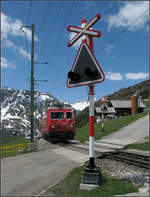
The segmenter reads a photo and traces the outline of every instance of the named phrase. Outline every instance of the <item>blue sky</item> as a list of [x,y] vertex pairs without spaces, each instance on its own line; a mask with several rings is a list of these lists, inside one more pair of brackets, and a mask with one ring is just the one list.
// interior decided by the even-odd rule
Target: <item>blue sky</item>
[[104,82],[95,85],[95,98],[98,99],[103,96],[108,95],[120,89],[136,84],[149,78],[149,48],[148,44],[149,38],[149,8],[148,1],[129,1],[125,2],[109,1],[48,1],[1,1],[1,20],[2,50],[1,56],[2,76],[2,86],[24,90],[30,90],[30,64],[31,42],[31,28],[25,28],[23,33],[19,28],[23,25],[28,25],[35,24],[35,62],[48,62],[48,64],[34,64],[35,71],[34,76],[36,80],[48,80],[48,83],[42,82],[35,85],[35,90],[49,93],[61,101],[67,101],[71,103],[79,101],[84,101],[88,99],[88,86],[69,88],[66,87],[67,74],[71,69],[79,47],[81,42],[81,39],[71,47],[67,47],[68,42],[75,35],[67,31],[67,25],[80,26],[82,19],[86,19],[87,23],[99,13],[101,14],[101,19],[91,27],[95,30],[101,31],[102,35],[100,38],[94,38],[94,54],[102,69],[105,74],[105,78]]

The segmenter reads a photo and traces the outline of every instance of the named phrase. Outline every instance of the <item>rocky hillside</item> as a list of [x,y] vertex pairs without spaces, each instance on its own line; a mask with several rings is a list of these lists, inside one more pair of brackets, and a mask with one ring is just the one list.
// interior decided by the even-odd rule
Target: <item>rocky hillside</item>
[[[2,88],[1,91],[1,121],[2,125],[1,126],[1,130],[6,136],[11,134],[18,135],[24,135],[24,133],[29,133],[30,129],[30,114],[29,116],[30,110],[30,91],[25,91],[7,88]],[[60,103],[57,99],[50,95],[46,93],[42,93],[37,91],[35,93],[35,102],[34,106],[35,116],[35,128],[38,129],[40,128],[40,123],[41,117],[43,113],[48,106],[53,106],[59,104],[57,103],[61,104]]]

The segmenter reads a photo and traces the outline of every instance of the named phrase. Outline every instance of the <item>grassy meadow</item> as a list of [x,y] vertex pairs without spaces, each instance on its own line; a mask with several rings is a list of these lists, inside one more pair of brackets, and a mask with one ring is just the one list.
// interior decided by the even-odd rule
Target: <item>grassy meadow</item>
[[[105,132],[102,133],[101,130],[101,122],[97,123],[95,123],[95,138],[96,140],[100,139],[105,136],[110,134],[111,133],[120,129],[123,127],[124,127],[140,118],[144,117],[147,113],[148,112],[142,112],[144,113],[140,113],[123,117],[121,118],[109,120],[107,120],[104,122],[104,126]],[[75,139],[81,141],[81,142],[90,140],[89,139],[89,126],[87,125],[76,129],[76,134]]]

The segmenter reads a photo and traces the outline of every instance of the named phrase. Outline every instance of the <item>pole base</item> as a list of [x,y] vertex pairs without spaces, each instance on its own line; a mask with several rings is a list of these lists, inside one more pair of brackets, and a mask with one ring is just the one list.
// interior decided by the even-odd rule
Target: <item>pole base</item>
[[104,127],[103,129],[102,127],[101,132],[105,132]]
[[90,191],[98,187],[100,185],[90,184],[85,184],[81,183],[80,186],[80,190],[86,190]]
[[82,184],[88,184],[99,185],[101,181],[101,172],[100,168],[95,166],[95,168],[92,168],[92,169],[87,166],[88,167],[83,168],[82,173],[81,171],[82,177],[82,181],[81,179]]
[[37,145],[33,142],[30,142],[28,145],[28,151],[31,151],[35,150],[36,146]]

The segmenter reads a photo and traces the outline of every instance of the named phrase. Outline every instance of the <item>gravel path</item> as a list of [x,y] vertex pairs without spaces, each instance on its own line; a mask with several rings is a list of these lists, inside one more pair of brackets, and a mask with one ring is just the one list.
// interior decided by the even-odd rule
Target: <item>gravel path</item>
[[125,127],[122,128],[118,131],[114,132],[100,140],[97,141],[100,141],[113,143],[126,145],[137,142],[138,141],[143,139],[147,136],[149,136],[149,114],[145,116],[144,117],[139,119]]

